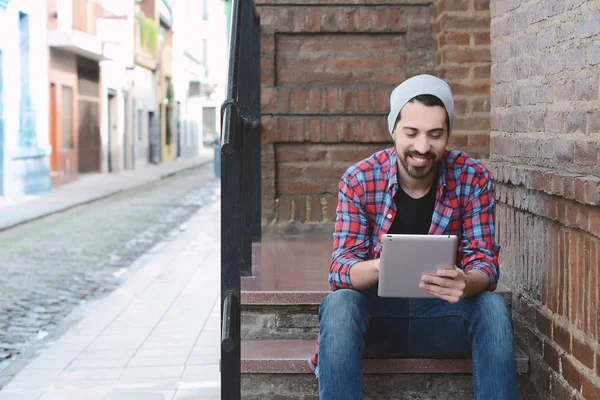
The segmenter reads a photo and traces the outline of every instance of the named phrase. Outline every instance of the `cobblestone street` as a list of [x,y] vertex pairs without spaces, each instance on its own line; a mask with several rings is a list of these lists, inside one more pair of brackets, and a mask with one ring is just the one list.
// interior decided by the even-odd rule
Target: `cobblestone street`
[[13,358],[32,344],[50,334],[64,317],[83,302],[101,297],[114,290],[127,278],[133,262],[169,236],[185,229],[185,221],[200,208],[218,199],[219,182],[213,175],[212,165],[205,165],[172,176],[132,191],[124,192],[102,200],[41,219],[0,233],[0,370],[7,366]]

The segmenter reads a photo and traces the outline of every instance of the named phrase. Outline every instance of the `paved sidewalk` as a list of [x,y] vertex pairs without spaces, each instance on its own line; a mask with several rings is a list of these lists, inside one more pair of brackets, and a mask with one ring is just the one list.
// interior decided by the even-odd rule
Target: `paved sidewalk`
[[141,400],[220,399],[220,378],[218,362],[220,356],[219,339],[220,243],[219,206],[217,202],[200,210],[187,224],[186,230],[162,246],[143,256],[141,262],[143,266],[120,288],[105,298],[89,306],[84,317],[25,366],[0,392],[0,400]]
[[63,211],[76,206],[98,200],[125,190],[130,190],[161,179],[178,172],[203,164],[212,162],[214,150],[204,148],[198,157],[188,158],[181,158],[177,160],[156,165],[147,165],[134,170],[111,174],[103,174],[97,173],[80,175],[79,179],[42,195],[26,196],[15,199],[0,198],[0,231],[41,217]]

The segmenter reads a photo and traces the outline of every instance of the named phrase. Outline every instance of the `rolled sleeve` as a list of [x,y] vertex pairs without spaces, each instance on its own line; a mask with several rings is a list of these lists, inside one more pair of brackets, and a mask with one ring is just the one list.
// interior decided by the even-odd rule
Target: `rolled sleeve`
[[495,241],[495,196],[493,183],[488,174],[479,177],[473,185],[473,189],[467,203],[463,217],[463,234],[460,249],[462,259],[461,263],[463,269],[466,273],[472,270],[480,270],[488,275],[490,282],[488,290],[492,291],[496,288],[499,277],[498,259],[500,247]]
[[329,283],[332,290],[345,289],[354,289],[350,277],[350,270],[357,262],[364,261],[367,257],[370,242],[370,238],[368,234],[369,226],[360,197],[363,192],[359,182],[355,179],[350,179],[345,175],[341,180],[339,185],[338,202],[336,213],[336,221],[334,235],[334,250],[329,269]]

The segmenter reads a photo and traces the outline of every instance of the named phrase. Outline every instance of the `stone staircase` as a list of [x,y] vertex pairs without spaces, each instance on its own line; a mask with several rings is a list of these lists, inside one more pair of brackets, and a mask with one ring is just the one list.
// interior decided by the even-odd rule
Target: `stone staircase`
[[[307,358],[314,353],[318,331],[318,306],[329,292],[327,281],[327,268],[331,254],[332,236],[304,236],[292,237],[264,237],[263,242],[254,248],[253,277],[242,278],[242,360],[242,398],[255,400],[280,399],[318,399],[318,382],[307,363]],[[365,376],[364,394],[366,399],[473,399],[470,359],[400,359],[365,359],[363,363]],[[527,377],[529,362],[527,355],[517,346],[517,361],[521,399],[534,399]],[[511,292],[500,284],[497,290],[511,304]]]

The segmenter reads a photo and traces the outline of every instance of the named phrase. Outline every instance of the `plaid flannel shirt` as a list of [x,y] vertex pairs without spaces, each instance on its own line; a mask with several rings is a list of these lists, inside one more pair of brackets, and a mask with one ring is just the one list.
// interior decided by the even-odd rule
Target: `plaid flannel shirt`
[[[358,262],[379,258],[382,236],[387,233],[393,222],[397,212],[394,197],[398,189],[396,148],[391,148],[378,152],[349,168],[342,177],[339,186],[337,213],[334,236],[334,250],[329,269],[329,283],[332,290],[353,289],[349,270]],[[459,239],[456,261],[456,266],[467,272],[476,268],[489,276],[490,283],[487,290],[494,291],[499,277],[498,256],[500,247],[495,243],[495,197],[493,185],[489,171],[480,163],[461,152],[447,150],[443,156],[437,185],[436,200],[429,235],[457,235]],[[317,373],[319,340],[317,340],[317,350],[309,360],[310,368]]]

